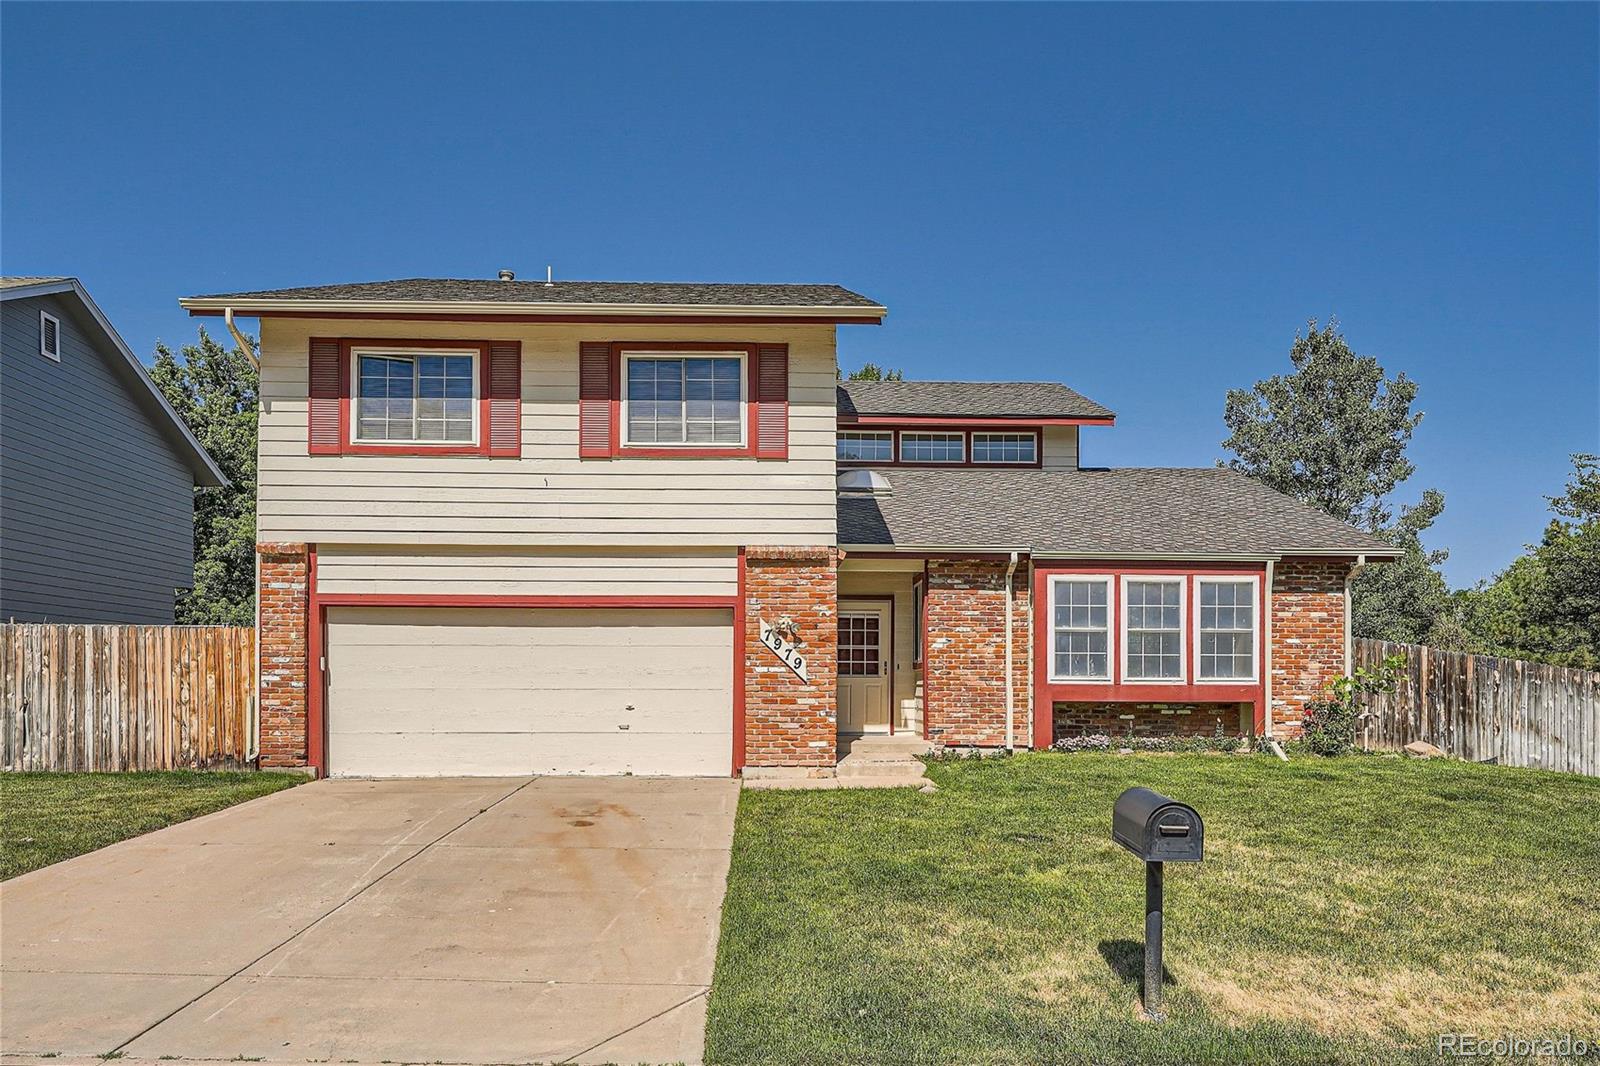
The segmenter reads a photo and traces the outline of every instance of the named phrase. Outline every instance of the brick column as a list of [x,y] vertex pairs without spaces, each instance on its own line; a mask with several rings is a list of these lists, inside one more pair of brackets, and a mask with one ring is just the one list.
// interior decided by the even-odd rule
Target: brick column
[[[837,732],[837,550],[830,547],[804,548],[751,547],[745,550],[745,765],[752,767],[833,767],[836,762]],[[809,683],[798,676],[759,640],[761,620],[774,624],[786,616],[796,622],[798,646],[806,660]]]
[[261,543],[257,545],[260,566],[258,651],[260,667],[259,712],[259,764],[263,767],[302,767],[307,765],[307,678],[308,551],[304,543]]
[[1299,735],[1305,703],[1330,697],[1330,683],[1345,672],[1345,612],[1344,583],[1353,563],[1345,559],[1288,558],[1276,564],[1271,601],[1272,623],[1272,667],[1271,690],[1273,733],[1281,738]]
[[[934,559],[928,561],[928,583],[925,601],[927,644],[924,655],[925,712],[929,738],[949,745],[996,747],[1005,744],[1005,587],[1006,559]],[[1013,581],[1012,681],[1014,742],[1020,749],[1030,746],[1032,721],[1029,685],[1032,670],[1031,599],[1026,559],[1020,560]]]

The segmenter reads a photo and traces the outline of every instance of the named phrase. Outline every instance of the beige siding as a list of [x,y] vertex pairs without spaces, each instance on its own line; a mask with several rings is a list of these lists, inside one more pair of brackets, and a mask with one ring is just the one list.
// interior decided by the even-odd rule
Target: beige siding
[[921,669],[913,666],[914,633],[914,608],[912,594],[913,571],[906,569],[887,571],[867,567],[914,567],[919,574],[923,565],[920,560],[900,562],[875,561],[853,564],[847,561],[840,565],[839,590],[840,597],[862,596],[892,600],[893,606],[893,657],[891,705],[896,730],[921,734],[922,726]]
[[1079,464],[1079,426],[1048,426],[1043,429],[1042,449],[1042,464],[1045,469],[1077,469]]
[[[562,545],[811,545],[836,543],[834,480],[835,355],[833,326],[704,326],[475,324],[267,319],[263,321],[258,540],[353,544]],[[523,343],[523,456],[516,460],[473,457],[315,456],[307,455],[307,343],[311,336],[486,339],[517,339]],[[790,458],[786,461],[743,459],[579,459],[577,455],[578,347],[582,340],[785,342],[790,346]]]
[[598,548],[535,548],[459,546],[325,545],[318,547],[317,584],[321,593],[596,596],[734,596],[737,591],[737,555],[730,549],[710,549],[691,553],[682,549]]
[[362,776],[509,775],[556,773],[727,775],[732,761],[732,631],[730,611],[545,610],[364,608],[331,608],[328,617],[328,754],[333,774]]

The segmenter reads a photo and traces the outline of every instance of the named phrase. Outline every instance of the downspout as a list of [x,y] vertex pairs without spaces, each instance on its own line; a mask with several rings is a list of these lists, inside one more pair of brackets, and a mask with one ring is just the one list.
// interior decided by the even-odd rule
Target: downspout
[[1344,651],[1344,674],[1347,678],[1352,675],[1353,665],[1352,580],[1355,570],[1366,563],[1365,553],[1357,556],[1356,566],[1347,572],[1343,585],[1344,601],[1343,635]]
[[1269,740],[1273,737],[1273,707],[1272,690],[1273,668],[1273,618],[1272,601],[1274,585],[1275,561],[1270,559],[1266,563],[1263,605],[1264,649],[1263,676],[1263,696],[1265,704],[1264,719],[1264,737]]
[[1019,558],[1018,551],[1011,551],[1005,581],[1005,665],[1004,670],[1005,684],[1006,746],[1008,752],[1015,750],[1014,700],[1013,681],[1013,622],[1014,602],[1013,581]]
[[[259,757],[259,707],[261,647],[260,554],[255,552],[254,583],[254,628],[256,652],[254,658],[254,685],[250,704],[247,740],[246,761],[253,762]],[[223,316],[226,327],[236,344],[259,373],[260,365],[253,349],[235,323],[234,312],[231,307],[225,307]]]

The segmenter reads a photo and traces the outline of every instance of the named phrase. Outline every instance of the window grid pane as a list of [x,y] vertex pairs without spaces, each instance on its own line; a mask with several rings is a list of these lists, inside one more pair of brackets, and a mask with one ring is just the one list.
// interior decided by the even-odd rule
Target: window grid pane
[[838,672],[840,676],[877,676],[880,672],[880,618],[876,615],[841,615],[839,619],[838,646]]
[[841,461],[889,462],[893,460],[892,433],[842,432],[837,437],[837,459]]
[[1254,583],[1249,581],[1205,581],[1200,583],[1200,596],[1198,625],[1200,636],[1199,659],[1199,676],[1207,680],[1248,679],[1254,675],[1255,651],[1254,629],[1255,625]]
[[1109,678],[1109,613],[1107,603],[1107,583],[1100,580],[1065,580],[1055,582],[1054,625],[1054,675],[1058,677],[1081,678]]
[[724,357],[631,357],[627,360],[628,438],[629,444],[739,444],[743,441],[742,394],[742,371],[740,359]]
[[1036,437],[1030,433],[982,433],[973,435],[973,461],[977,463],[1032,463],[1036,461]]
[[1152,581],[1130,580],[1126,583],[1127,624],[1127,678],[1131,680],[1176,680],[1182,678],[1182,629],[1181,584],[1177,581]]
[[965,454],[964,434],[959,433],[917,433],[901,432],[900,437],[901,460],[905,462],[954,463],[964,462]]
[[464,355],[415,356],[385,355],[363,355],[358,358],[357,415],[357,439],[404,442],[470,443],[473,436],[473,357]]

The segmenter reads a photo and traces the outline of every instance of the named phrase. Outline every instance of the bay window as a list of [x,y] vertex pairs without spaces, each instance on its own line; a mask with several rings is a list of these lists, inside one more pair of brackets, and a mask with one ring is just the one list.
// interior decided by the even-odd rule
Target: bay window
[[1200,681],[1226,681],[1253,680],[1256,675],[1257,582],[1252,578],[1203,578],[1198,578],[1197,657],[1197,673]]
[[1053,579],[1051,587],[1052,647],[1052,676],[1066,680],[1110,681],[1111,637],[1109,598],[1111,578],[1102,576],[1086,577],[1073,576]]
[[1184,579],[1180,577],[1129,577],[1124,579],[1124,679],[1130,681],[1176,682],[1183,680],[1183,599]]

